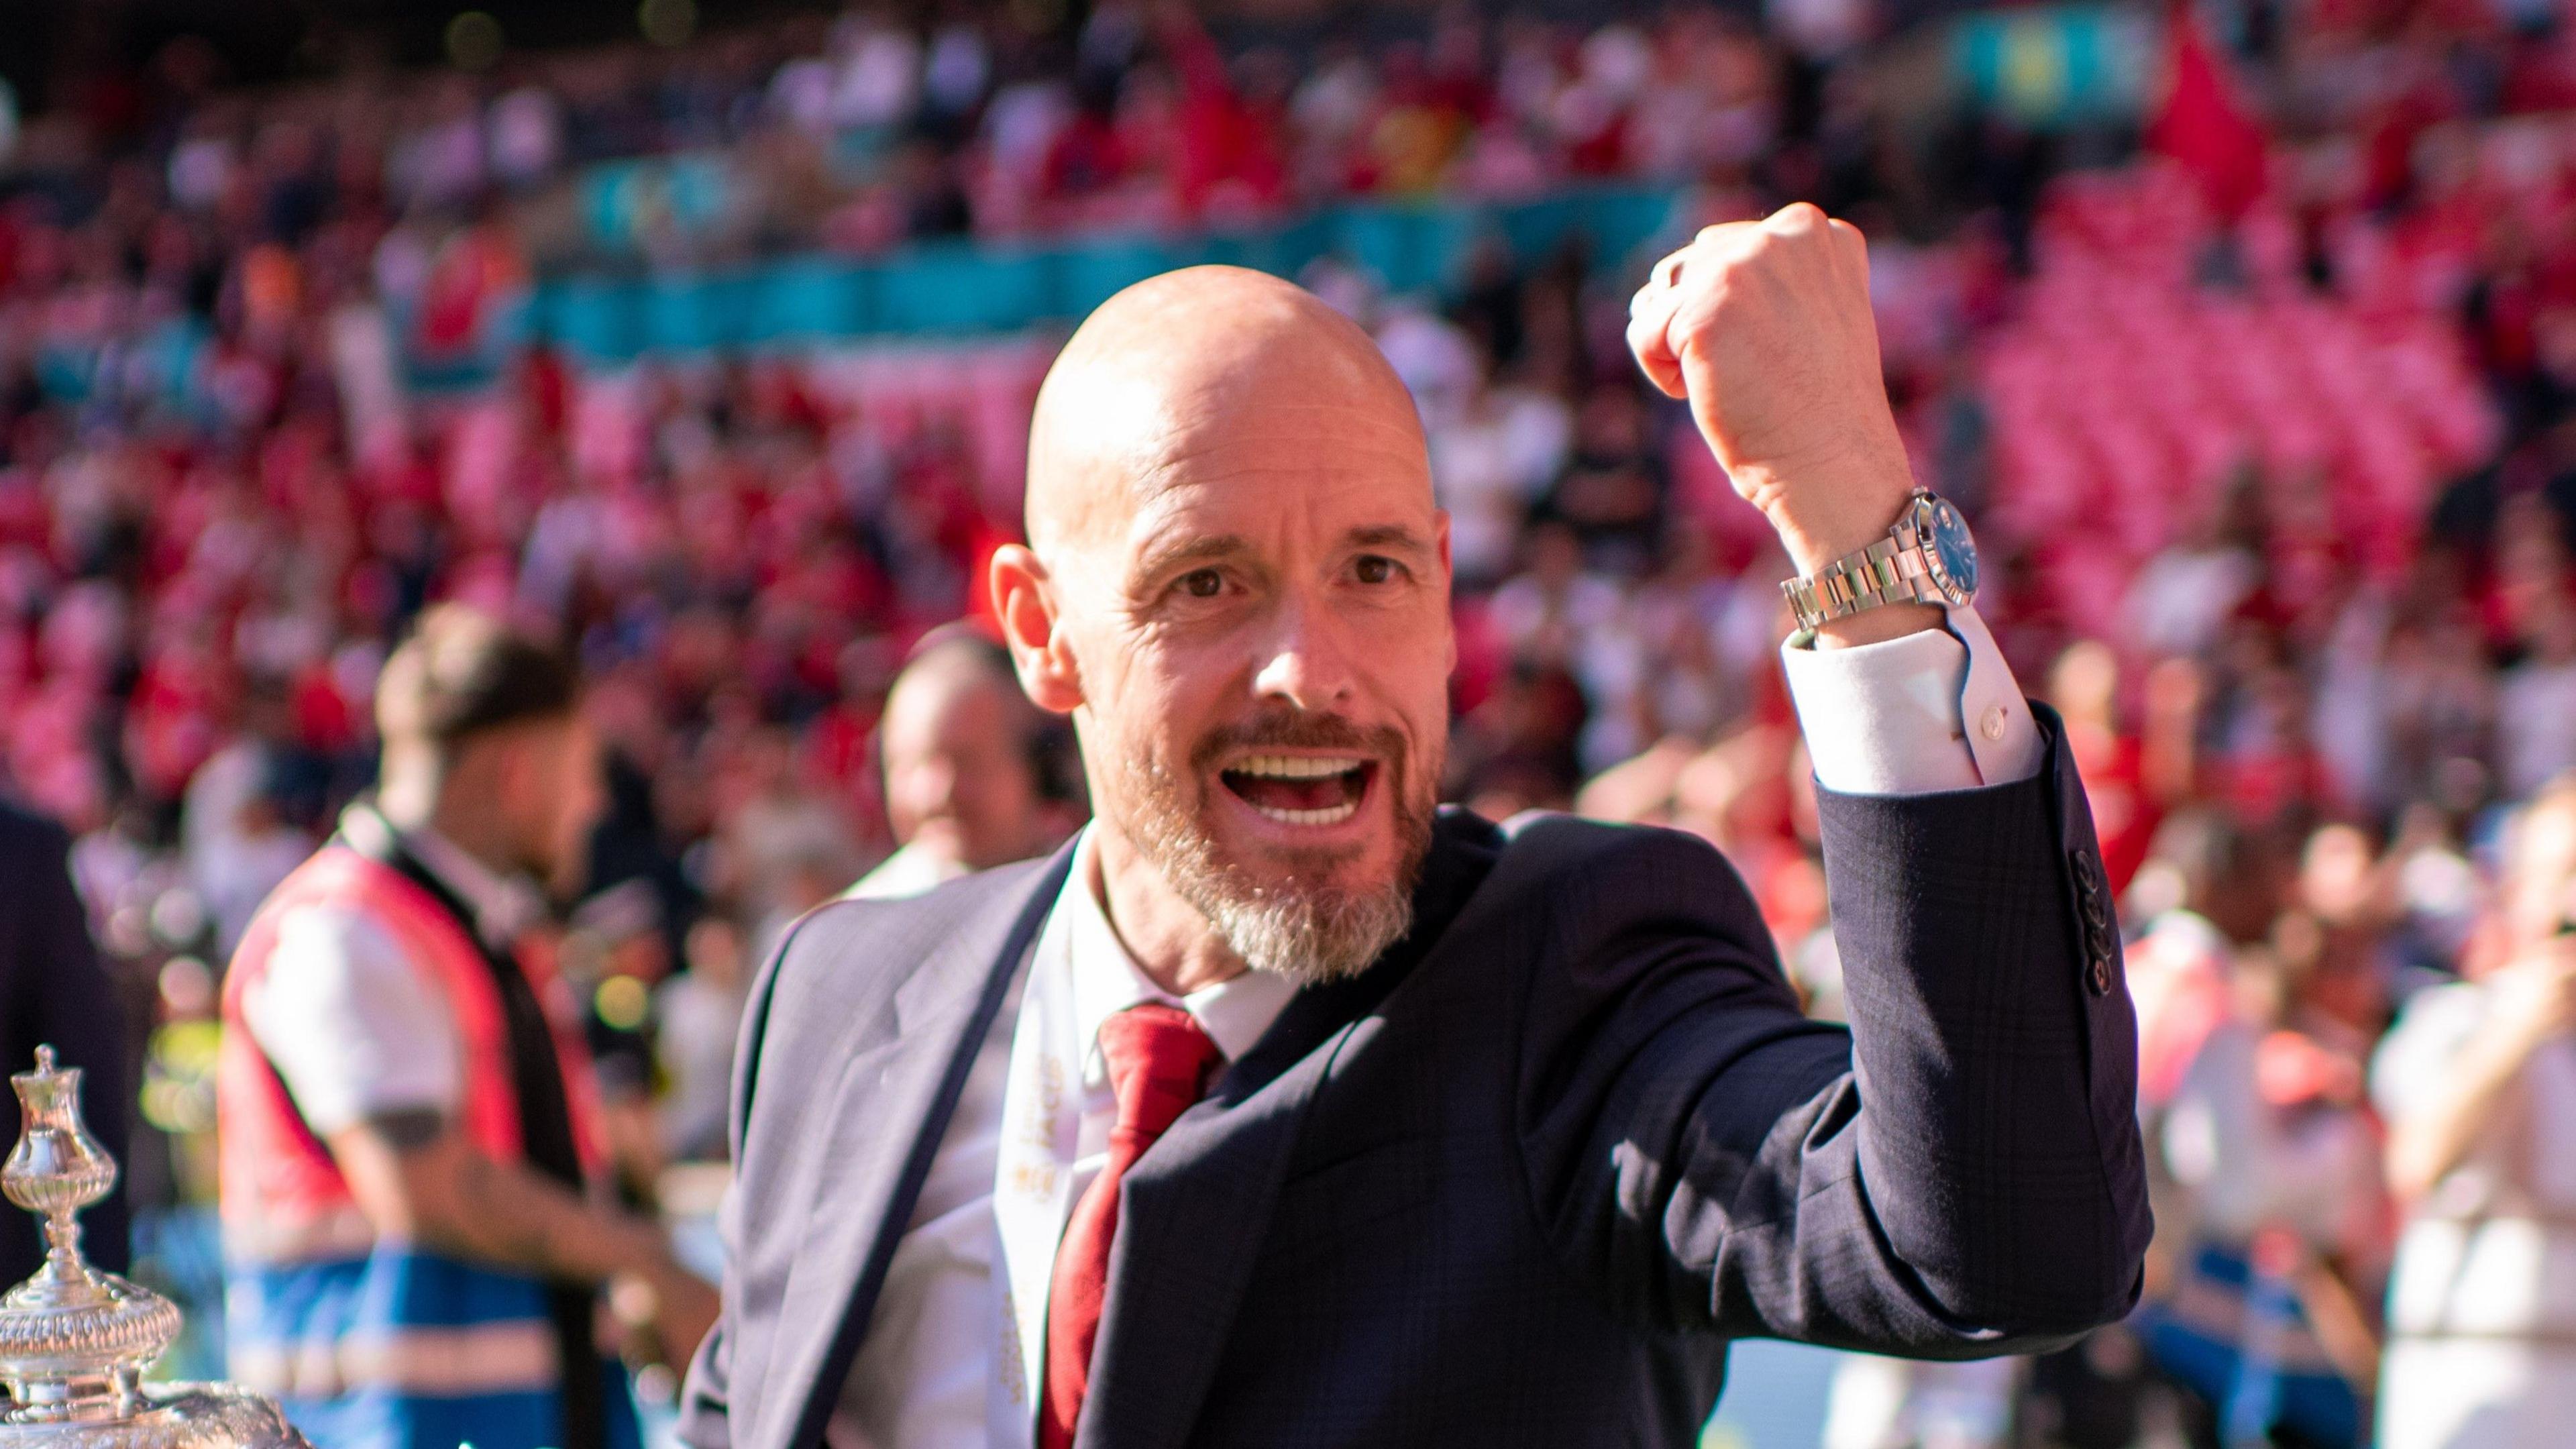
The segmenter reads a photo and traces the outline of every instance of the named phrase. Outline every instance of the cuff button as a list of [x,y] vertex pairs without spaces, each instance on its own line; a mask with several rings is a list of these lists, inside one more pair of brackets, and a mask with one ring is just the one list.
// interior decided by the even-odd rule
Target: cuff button
[[2089,974],[2089,983],[2094,995],[2107,995],[2111,987],[2111,974],[2108,956],[2098,955],[2092,959]]
[[2001,705],[1991,705],[1983,714],[1980,725],[1981,734],[1990,742],[1999,741],[2003,738],[2007,722],[2007,713]]

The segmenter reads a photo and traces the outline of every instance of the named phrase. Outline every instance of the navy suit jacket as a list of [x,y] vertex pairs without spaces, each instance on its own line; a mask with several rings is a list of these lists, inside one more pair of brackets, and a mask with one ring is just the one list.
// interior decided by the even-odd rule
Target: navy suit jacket
[[[2150,1227],[2134,1108],[2134,1029],[2085,800],[2053,716],[2039,712],[2052,760],[2033,780],[1952,794],[1821,800],[1826,866],[1853,1027],[1802,1018],[1747,889],[1714,849],[1676,832],[1533,814],[1501,826],[1443,811],[1408,938],[1359,977],[1307,990],[1125,1177],[1104,1319],[1077,1442],[1084,1447],[1693,1445],[1720,1390],[1729,1340],[1766,1335],[1922,1357],[1978,1356],[2055,1345],[2131,1307]],[[682,1436],[699,1449],[810,1449],[819,1442],[968,1069],[1069,868],[1056,858],[976,876],[914,901],[837,903],[806,917],[759,979],[737,1069],[724,1317],[691,1367]]]

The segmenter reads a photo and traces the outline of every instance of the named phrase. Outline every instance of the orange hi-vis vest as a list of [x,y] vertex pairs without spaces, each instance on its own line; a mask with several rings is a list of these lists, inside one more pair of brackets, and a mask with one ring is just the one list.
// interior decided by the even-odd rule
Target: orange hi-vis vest
[[[456,1123],[474,1147],[500,1162],[526,1162],[509,1031],[496,970],[466,926],[432,893],[397,869],[335,839],[289,876],[262,906],[240,942],[225,983],[217,1079],[221,1212],[226,1261],[229,1376],[278,1399],[314,1443],[446,1449],[466,1439],[485,1449],[556,1442],[562,1362],[545,1280],[518,1269],[451,1259],[422,1244],[379,1240],[330,1152],[301,1114],[286,1083],[247,1027],[243,1003],[265,977],[283,918],[310,905],[354,906],[383,928],[448,1007],[461,1060]],[[547,1017],[577,1157],[592,1178],[605,1166],[595,1089],[572,1002],[541,951],[512,953]]]

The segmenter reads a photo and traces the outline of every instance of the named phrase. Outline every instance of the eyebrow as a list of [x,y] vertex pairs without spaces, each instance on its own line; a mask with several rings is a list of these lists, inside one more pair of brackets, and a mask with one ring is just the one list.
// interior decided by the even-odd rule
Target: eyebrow
[[1426,552],[1429,546],[1411,527],[1400,524],[1386,524],[1356,528],[1346,534],[1345,541],[1348,546],[1366,548],[1397,548],[1418,552]]
[[[1240,534],[1220,534],[1200,537],[1149,552],[1137,565],[1138,578],[1160,577],[1180,565],[1218,560],[1251,551],[1251,543]],[[1416,531],[1404,524],[1384,524],[1355,527],[1343,536],[1344,547],[1396,549],[1418,554],[1428,552],[1428,545]]]
[[1198,537],[1163,548],[1152,549],[1139,561],[1137,572],[1139,579],[1158,576],[1181,564],[1203,562],[1235,555],[1249,550],[1250,545],[1243,536],[1234,533]]

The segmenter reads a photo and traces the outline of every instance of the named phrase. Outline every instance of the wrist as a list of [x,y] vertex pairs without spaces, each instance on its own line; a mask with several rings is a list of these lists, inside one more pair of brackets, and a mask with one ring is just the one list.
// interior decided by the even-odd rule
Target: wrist
[[1810,577],[1845,556],[1881,540],[1903,515],[1917,487],[1910,467],[1899,454],[1896,459],[1813,465],[1794,469],[1768,466],[1749,469],[1744,493],[1759,505],[1799,574]]
[[668,1240],[659,1222],[621,1212],[607,1241],[612,1245],[613,1273],[655,1279],[670,1270],[674,1261]]
[[[1800,578],[1814,579],[1838,562],[1887,538],[1891,529],[1904,517],[1915,490],[1910,469],[1878,467],[1855,473],[1844,485],[1807,488],[1806,497],[1835,500],[1832,509],[1776,503],[1764,510]],[[1882,642],[1943,625],[1944,613],[1936,604],[1890,602],[1817,624],[1810,634],[1817,649],[1833,649]],[[1766,493],[1782,500],[1794,495],[1774,484]]]
[[2555,1034],[2557,1027],[2546,1020],[2527,1016],[2511,1016],[2491,1020],[2481,1049],[2472,1058],[2483,1061],[2499,1076],[2509,1076]]

